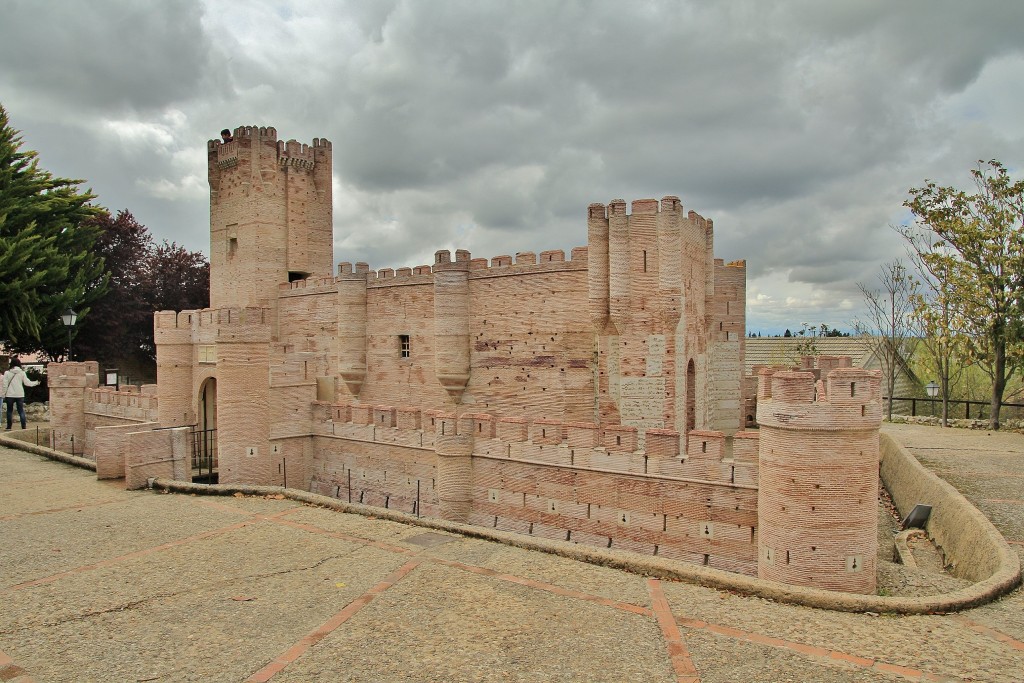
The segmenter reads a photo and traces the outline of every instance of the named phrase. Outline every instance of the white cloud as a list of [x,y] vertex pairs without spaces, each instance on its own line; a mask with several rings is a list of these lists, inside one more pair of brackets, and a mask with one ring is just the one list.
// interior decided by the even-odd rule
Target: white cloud
[[223,127],[272,124],[283,138],[327,137],[334,143],[335,258],[385,267],[431,263],[436,249],[467,248],[479,257],[580,246],[586,242],[585,210],[589,202],[679,195],[685,206],[715,220],[718,256],[748,261],[750,327],[822,322],[845,329],[860,307],[857,285],[903,249],[888,225],[904,220],[906,191],[928,179],[964,184],[976,159],[999,158],[1012,168],[1024,168],[1020,81],[1024,79],[1024,3],[924,0],[823,3],[805,0],[706,2],[669,0],[627,5],[611,0],[575,3],[481,0],[317,2],[313,0],[168,0],[152,6],[121,0],[92,0],[88,13],[62,13],[59,3],[14,3],[0,25],[0,91],[13,122],[48,169],[61,176],[85,177],[107,207],[129,209],[157,235],[204,251],[208,245],[205,143]]

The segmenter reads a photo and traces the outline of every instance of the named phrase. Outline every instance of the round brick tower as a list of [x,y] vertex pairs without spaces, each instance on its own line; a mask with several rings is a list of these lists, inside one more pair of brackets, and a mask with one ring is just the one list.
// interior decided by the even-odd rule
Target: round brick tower
[[457,249],[455,262],[451,261],[449,251],[442,250],[435,253],[434,278],[434,308],[435,370],[436,378],[456,404],[460,402],[470,376],[469,291],[468,281],[470,252]]
[[779,372],[761,379],[770,383],[770,392],[762,389],[756,417],[760,425],[758,524],[758,577],[791,584],[856,593],[875,593],[876,582],[879,438],[881,418],[880,372],[854,368],[838,368],[816,386],[812,372]]

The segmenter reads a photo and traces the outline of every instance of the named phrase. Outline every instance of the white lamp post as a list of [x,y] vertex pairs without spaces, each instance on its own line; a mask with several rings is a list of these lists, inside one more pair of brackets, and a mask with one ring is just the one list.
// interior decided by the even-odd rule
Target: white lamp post
[[72,339],[72,328],[76,325],[78,314],[72,309],[68,307],[61,315],[61,319],[68,332],[68,356],[67,360],[71,361],[72,349],[71,343]]

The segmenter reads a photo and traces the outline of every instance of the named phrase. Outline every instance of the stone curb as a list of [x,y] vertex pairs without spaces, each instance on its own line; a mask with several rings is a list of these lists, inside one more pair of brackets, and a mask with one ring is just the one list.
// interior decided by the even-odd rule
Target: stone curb
[[928,535],[943,550],[947,564],[952,565],[952,574],[975,583],[971,585],[946,597],[962,596],[970,602],[965,607],[990,601],[1016,588],[1022,582],[1020,558],[987,517],[976,508],[951,485],[927,469],[905,448],[888,434],[882,433],[880,437],[881,476],[898,509],[905,514],[917,503],[929,504],[933,508],[925,528]]
[[29,452],[89,470],[96,471],[96,463],[89,459],[77,456],[73,456],[67,453],[40,446],[11,437],[4,435],[0,435],[0,445],[6,446],[20,450]]
[[[920,477],[933,479],[951,490],[950,499],[963,508],[962,512],[978,516],[991,530],[993,545],[998,549],[997,539],[1005,549],[999,570],[986,579],[945,595],[908,598],[854,594],[789,585],[742,575],[726,571],[622,551],[609,551],[581,546],[567,542],[542,539],[436,519],[419,517],[386,509],[344,502],[329,497],[289,488],[270,486],[216,484],[212,485],[156,478],[148,480],[149,487],[170,492],[212,495],[281,495],[288,499],[334,510],[382,519],[496,542],[528,550],[543,552],[587,563],[656,578],[683,582],[726,591],[731,591],[780,602],[836,611],[899,614],[925,614],[954,612],[985,604],[1014,589],[1021,581],[1020,561],[991,523],[952,487],[924,468],[898,444],[889,439],[903,454],[921,468]],[[90,469],[95,469],[94,462],[10,439],[0,439],[0,443]],[[883,459],[892,458],[894,449],[883,448]]]

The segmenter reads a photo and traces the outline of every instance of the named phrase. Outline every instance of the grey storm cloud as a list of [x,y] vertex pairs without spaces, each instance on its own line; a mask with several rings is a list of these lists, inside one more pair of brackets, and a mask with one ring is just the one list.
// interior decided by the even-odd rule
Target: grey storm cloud
[[1018,170],[1024,156],[1024,126],[1019,117],[1024,59],[1024,3],[936,1],[824,3],[809,0],[627,3],[599,0],[320,2],[309,0],[185,1],[91,0],[86,11],[70,0],[42,2],[6,2],[0,32],[0,92],[13,122],[47,167],[61,175],[86,178],[106,207],[130,210],[158,236],[206,251],[208,225],[204,143],[226,125],[274,125],[283,138],[328,137],[334,146],[336,260],[367,261],[374,267],[428,264],[435,249],[468,248],[478,257],[585,245],[587,204],[678,194],[685,206],[715,220],[718,256],[747,259],[752,329],[798,327],[800,315],[843,327],[856,316],[859,281],[870,281],[880,264],[903,254],[891,224],[906,219],[906,191],[928,178],[962,185],[975,159],[996,157]]

